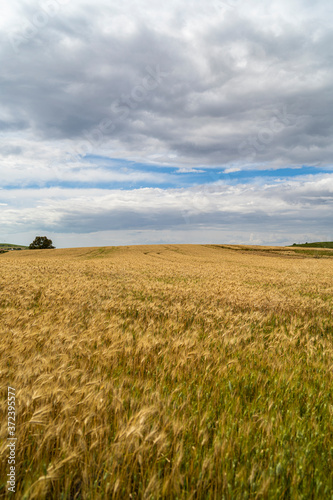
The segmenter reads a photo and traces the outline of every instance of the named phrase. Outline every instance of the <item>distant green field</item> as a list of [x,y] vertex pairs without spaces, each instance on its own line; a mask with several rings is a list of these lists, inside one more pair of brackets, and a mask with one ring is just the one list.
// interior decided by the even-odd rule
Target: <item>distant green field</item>
[[320,248],[332,248],[333,250],[333,242],[315,242],[313,243],[295,244],[289,246],[305,247]]
[[14,244],[6,243],[0,243],[0,248],[20,248],[25,249],[29,247],[27,246]]

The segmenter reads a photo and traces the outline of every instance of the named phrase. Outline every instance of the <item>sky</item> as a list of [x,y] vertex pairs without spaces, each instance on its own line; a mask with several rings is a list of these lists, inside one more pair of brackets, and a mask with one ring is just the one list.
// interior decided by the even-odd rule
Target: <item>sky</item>
[[190,0],[186,1],[128,0],[122,3],[103,0],[13,0],[3,5],[0,23],[0,242],[30,244],[36,235],[47,235],[57,248],[89,246],[172,243],[210,243],[286,245],[296,242],[333,240],[333,119],[333,5],[330,1],[290,0]]

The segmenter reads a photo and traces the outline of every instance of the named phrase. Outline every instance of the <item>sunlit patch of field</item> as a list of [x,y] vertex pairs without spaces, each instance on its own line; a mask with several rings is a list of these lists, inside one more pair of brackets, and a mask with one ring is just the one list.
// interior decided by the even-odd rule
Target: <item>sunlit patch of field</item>
[[333,253],[329,250],[279,249],[275,248],[184,245],[158,245],[12,252],[0,256],[1,402],[1,497],[6,498],[7,462],[7,386],[15,387],[17,398],[16,498],[37,499],[223,499],[269,498],[318,499],[333,498],[333,371]]

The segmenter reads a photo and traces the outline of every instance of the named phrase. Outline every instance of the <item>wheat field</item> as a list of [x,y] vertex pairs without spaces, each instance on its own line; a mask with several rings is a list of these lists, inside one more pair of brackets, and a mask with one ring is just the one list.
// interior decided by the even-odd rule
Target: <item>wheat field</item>
[[[1,372],[1,498],[44,499],[333,499],[333,317],[333,250],[201,245],[155,245],[9,252],[0,256]],[[16,493],[12,495],[6,488],[8,470],[7,386],[16,390]]]

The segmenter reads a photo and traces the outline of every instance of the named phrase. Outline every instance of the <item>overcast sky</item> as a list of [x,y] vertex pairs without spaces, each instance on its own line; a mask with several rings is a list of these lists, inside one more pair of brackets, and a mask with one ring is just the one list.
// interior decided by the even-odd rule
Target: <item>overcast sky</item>
[[327,0],[266,0],[186,1],[128,0],[122,3],[105,0],[13,0],[3,5],[0,21],[0,135],[0,242],[28,244],[38,235],[48,235],[57,247],[157,243],[244,243],[281,245],[304,241],[333,240],[333,140],[333,4]]

